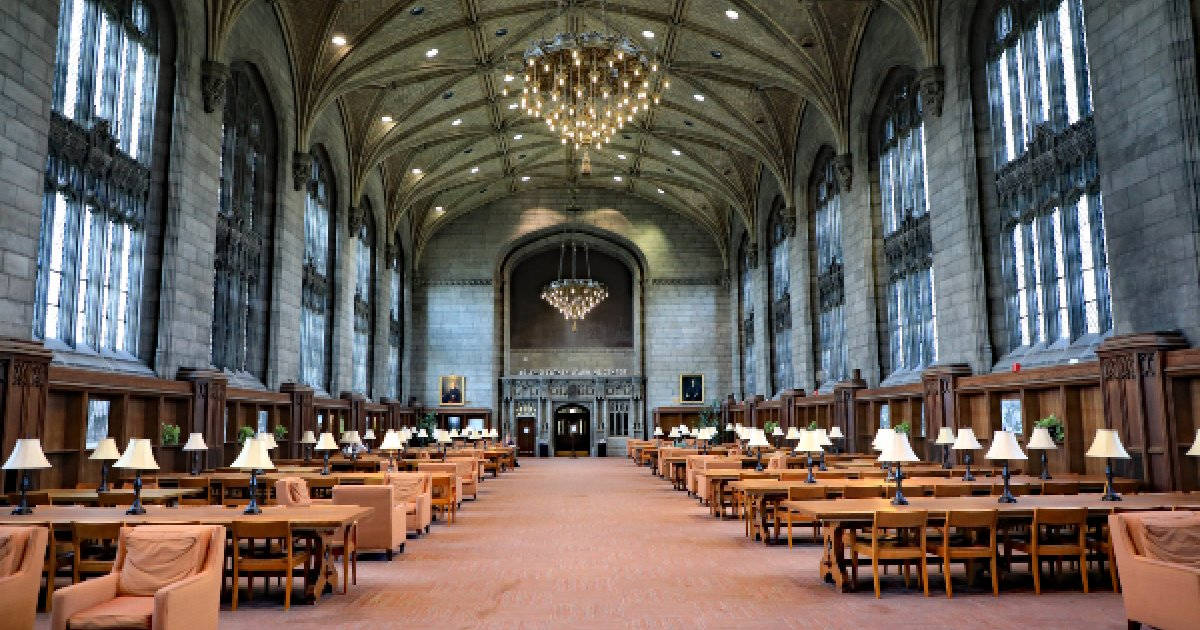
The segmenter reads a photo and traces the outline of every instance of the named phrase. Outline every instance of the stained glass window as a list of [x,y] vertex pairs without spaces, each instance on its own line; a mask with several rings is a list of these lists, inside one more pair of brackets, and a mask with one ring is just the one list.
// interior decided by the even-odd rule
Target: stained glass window
[[304,383],[319,390],[330,389],[332,321],[334,210],[333,192],[328,165],[322,153],[314,152],[305,205],[305,247],[304,251],[301,326],[301,373]]
[[840,189],[834,168],[834,153],[826,150],[817,162],[813,186],[813,203],[814,213],[812,225],[813,243],[817,281],[815,353],[816,357],[816,384],[818,389],[823,389],[847,377],[848,352],[845,325],[844,290],[844,268],[841,239],[842,221]]

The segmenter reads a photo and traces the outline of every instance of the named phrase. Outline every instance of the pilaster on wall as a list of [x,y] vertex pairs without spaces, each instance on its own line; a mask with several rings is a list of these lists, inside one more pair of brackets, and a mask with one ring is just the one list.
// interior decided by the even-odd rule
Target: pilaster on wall
[[[922,374],[922,380],[927,428],[926,435],[935,437],[942,427],[947,427],[957,430],[956,387],[958,378],[971,375],[970,366],[963,364],[946,364],[934,366],[925,370]],[[939,447],[930,440],[924,440],[928,450],[924,455],[925,461],[935,461],[940,456]]]
[[365,413],[364,406],[366,402],[366,398],[361,394],[354,392],[343,392],[339,398],[350,402],[349,416],[346,420],[346,431],[354,430],[359,431],[360,437],[366,428],[365,421]]
[[288,441],[289,456],[294,458],[302,455],[296,451],[304,447],[298,441],[304,431],[309,430],[316,432],[314,407],[313,403],[314,391],[311,387],[293,382],[281,384],[280,391],[290,395],[291,401],[289,435],[298,436]]
[[1121,474],[1140,478],[1146,486],[1160,491],[1181,489],[1182,481],[1180,442],[1174,415],[1170,413],[1166,374],[1164,370],[1167,351],[1188,346],[1183,336],[1175,332],[1153,332],[1112,337],[1101,344],[1097,351],[1100,361],[1101,389],[1106,427],[1116,429],[1131,459],[1114,462],[1114,468]]
[[873,427],[860,424],[856,414],[855,398],[858,391],[866,388],[867,384],[863,378],[859,369],[854,369],[850,379],[836,383],[833,387],[834,405],[830,428],[834,426],[839,426],[846,437],[846,447],[848,452],[867,452],[862,449],[873,433]]
[[197,432],[202,433],[207,447],[200,466],[204,469],[212,469],[224,465],[224,442],[225,412],[227,396],[227,378],[222,371],[203,368],[180,368],[177,379],[191,382],[193,389],[191,426],[186,429],[186,433]]
[[0,414],[0,452],[9,454],[18,438],[41,438],[45,420],[48,391],[48,368],[53,354],[40,343],[11,338],[0,339]]

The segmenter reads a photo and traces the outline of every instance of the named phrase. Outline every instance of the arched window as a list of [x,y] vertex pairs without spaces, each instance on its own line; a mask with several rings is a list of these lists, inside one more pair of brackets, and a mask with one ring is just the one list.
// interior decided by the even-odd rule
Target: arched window
[[881,101],[879,123],[875,128],[881,207],[881,225],[884,238],[884,285],[885,324],[882,328],[882,366],[884,374],[920,369],[936,360],[937,346],[932,248],[926,192],[925,148],[921,101],[915,77],[908,75],[896,75]]
[[773,388],[776,393],[794,385],[792,374],[791,339],[792,324],[791,317],[789,255],[789,239],[794,231],[794,218],[787,215],[789,210],[780,196],[774,201],[768,224],[770,265],[769,269],[770,303],[772,340],[771,359]]
[[324,153],[314,149],[310,177],[307,187],[305,210],[305,246],[304,250],[301,328],[301,375],[304,383],[319,390],[330,391],[332,322],[334,251],[333,246],[335,233],[334,210],[336,203],[329,165]]
[[816,385],[818,389],[845,379],[847,375],[848,352],[845,327],[844,298],[844,266],[841,241],[842,221],[840,190],[834,167],[834,152],[826,149],[817,160],[813,175],[811,204],[814,209],[812,228],[814,263],[817,285],[815,346],[816,368]]
[[138,355],[147,215],[153,168],[161,168],[153,157],[156,102],[160,96],[159,67],[159,36],[153,2],[142,0],[61,0],[60,8],[48,157],[46,171],[33,336],[80,350],[134,356]]
[[273,110],[260,80],[250,68],[234,64],[227,82],[222,126],[222,149],[220,167],[220,200],[217,217],[212,345],[212,361],[215,366],[237,372],[246,372],[265,382],[267,352],[262,340],[268,338],[269,291],[274,209],[274,189],[277,164]]
[[373,326],[374,322],[375,242],[374,216],[369,200],[364,197],[359,208],[352,212],[358,225],[351,225],[350,228],[357,240],[356,265],[356,277],[354,301],[354,321],[352,390],[370,396],[374,334]]
[[987,54],[987,80],[997,196],[1001,217],[1001,267],[1005,286],[1008,350],[1073,341],[1082,336],[1107,333],[1112,326],[1101,194],[1096,160],[1092,108],[1082,4],[1081,0],[1042,0],[1038,2],[1001,3],[994,16]]
[[397,400],[402,393],[400,381],[403,344],[404,257],[400,244],[400,237],[398,233],[389,252],[389,283],[390,289],[388,379],[391,397]]
[[750,244],[748,237],[744,236],[741,244],[738,268],[740,322],[741,326],[742,365],[743,397],[753,394],[756,390],[754,319],[754,292],[752,272],[757,266],[757,252]]

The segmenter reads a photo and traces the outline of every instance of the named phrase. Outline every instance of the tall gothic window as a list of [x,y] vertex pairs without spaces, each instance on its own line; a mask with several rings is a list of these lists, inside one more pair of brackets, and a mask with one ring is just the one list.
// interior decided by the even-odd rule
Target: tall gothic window
[[1042,0],[1018,3],[1003,2],[995,14],[987,61],[988,90],[997,193],[1002,221],[1002,273],[1004,277],[1009,349],[1072,341],[1084,335],[1106,333],[1112,325],[1101,195],[1096,158],[1082,0]]
[[375,269],[375,240],[374,219],[370,203],[364,198],[354,214],[357,225],[351,225],[350,228],[357,240],[356,265],[356,277],[354,301],[353,374],[352,390],[369,395],[371,383],[374,333],[373,324]]
[[398,399],[402,393],[400,382],[403,345],[404,258],[399,245],[400,237],[395,235],[395,242],[389,251],[388,263],[390,267],[388,271],[390,291],[389,326],[388,381],[392,399]]
[[757,254],[749,242],[747,237],[743,237],[739,260],[739,300],[741,329],[743,397],[755,393],[756,389],[754,318],[754,302],[753,271],[757,266]]
[[267,354],[262,340],[267,338],[268,324],[271,238],[274,210],[274,186],[276,166],[274,121],[271,106],[261,83],[251,69],[235,65],[226,84],[220,169],[220,195],[216,235],[212,359],[215,366],[237,372],[247,372],[265,382]]
[[311,174],[307,187],[305,210],[305,247],[304,252],[301,327],[301,376],[306,385],[329,392],[331,376],[333,270],[334,216],[335,202],[328,163],[322,152],[313,151]]
[[774,391],[778,392],[793,385],[791,347],[792,326],[791,315],[789,255],[789,239],[794,231],[794,217],[788,215],[789,211],[782,198],[777,198],[773,205],[768,225],[770,266],[769,271],[771,327],[772,337],[771,360]]
[[145,0],[62,0],[60,6],[48,160],[46,168],[33,333],[38,338],[57,341],[75,349],[129,355],[137,355],[148,199],[150,188],[156,101],[159,89],[159,39],[154,12]]
[[848,352],[845,326],[844,269],[841,239],[842,221],[840,190],[834,167],[834,153],[826,149],[816,164],[812,189],[814,214],[812,233],[817,285],[816,318],[816,384],[818,389],[845,379],[847,375]]
[[886,312],[884,366],[884,374],[917,369],[936,361],[937,354],[936,314],[925,162],[925,147],[921,100],[914,77],[899,77],[881,101],[882,119],[877,130],[877,143],[882,227],[885,263],[884,301]]

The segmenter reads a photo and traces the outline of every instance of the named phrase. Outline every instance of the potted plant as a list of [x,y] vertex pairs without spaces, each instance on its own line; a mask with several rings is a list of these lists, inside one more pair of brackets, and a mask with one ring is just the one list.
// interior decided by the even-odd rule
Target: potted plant
[[281,424],[277,424],[273,429],[275,441],[279,442],[283,441],[286,437],[288,433],[287,427]]
[[436,415],[432,412],[427,412],[421,416],[417,423],[418,431],[425,430],[427,437],[424,445],[429,443],[434,438],[434,434],[436,427]]
[[255,431],[253,427],[247,426],[242,426],[237,433],[236,438],[239,445],[243,445],[246,440],[255,437]]
[[911,423],[908,421],[904,421],[894,426],[893,428],[896,433],[900,433],[907,434],[911,435]]
[[1060,445],[1063,441],[1065,436],[1064,431],[1064,426],[1061,420],[1057,418],[1053,413],[1035,422],[1035,426],[1046,428],[1054,441]]
[[167,423],[169,424],[163,424],[160,429],[161,443],[164,446],[173,446],[178,445],[181,432],[179,425]]

